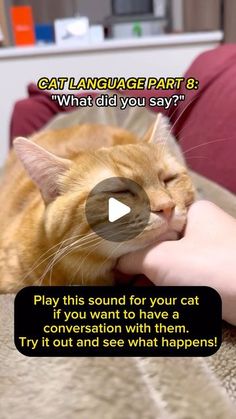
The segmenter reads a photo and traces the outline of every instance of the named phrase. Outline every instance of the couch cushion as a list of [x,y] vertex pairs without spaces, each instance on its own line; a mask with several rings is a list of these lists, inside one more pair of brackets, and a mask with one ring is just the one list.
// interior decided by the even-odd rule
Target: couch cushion
[[29,136],[41,129],[43,126],[59,112],[65,110],[59,108],[59,105],[55,102],[53,102],[48,94],[39,90],[33,83],[28,86],[28,93],[29,97],[25,99],[18,101],[15,103],[11,120],[10,133],[10,143],[16,136]]
[[[187,72],[185,77],[195,77],[200,81],[199,90],[187,91],[183,88],[181,93],[186,94],[186,101],[181,103],[171,118],[171,120],[174,125],[174,132],[182,147],[189,166],[197,172],[211,179],[232,191],[236,194],[236,140],[235,136],[236,128],[236,117],[235,113],[236,105],[236,45],[225,45],[202,54],[195,60]],[[174,111],[170,110],[169,116]]]

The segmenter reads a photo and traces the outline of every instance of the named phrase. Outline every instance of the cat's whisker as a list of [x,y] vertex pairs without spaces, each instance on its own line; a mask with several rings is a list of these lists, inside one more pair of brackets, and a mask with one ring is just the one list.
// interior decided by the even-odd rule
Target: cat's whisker
[[[27,276],[28,276],[36,269],[41,265],[47,261],[48,259],[53,258],[57,251],[55,252],[54,252],[42,261],[35,267],[26,273],[26,274],[23,279],[23,280],[27,278]],[[73,244],[72,242],[72,244],[65,246],[64,249],[66,249],[72,246]],[[85,236],[81,235],[83,239],[83,237]]]
[[[34,264],[29,271],[27,271],[21,280],[23,281],[38,268],[49,259],[52,258],[56,254],[57,250],[45,258],[39,263],[37,264],[38,265]],[[41,259],[39,258],[36,263]]]
[[[52,271],[54,264],[54,262],[57,260],[58,256],[59,252],[60,254],[61,248],[62,247],[61,245],[57,251],[56,251],[53,261],[50,263],[52,263],[52,267],[50,271],[50,279],[49,281],[51,286],[51,284]],[[76,236],[75,237],[75,238],[80,237],[78,240],[76,240],[72,243],[66,246],[63,250],[64,252],[64,249],[69,249],[67,248],[75,246],[78,241],[86,237],[83,235],[78,235]],[[91,233],[86,236],[87,239],[91,237],[94,234],[92,233]]]
[[[103,261],[101,265],[99,265],[99,268],[101,272],[101,269],[109,259],[117,250],[117,249],[121,247],[123,243],[119,243],[110,253],[107,258]],[[90,252],[79,266],[77,270],[76,269],[76,274],[74,275],[73,279],[74,281],[74,279],[79,271],[79,270],[85,262],[89,255],[94,252],[95,248],[92,252]],[[81,281],[83,285],[84,283],[84,272],[82,272],[82,276]],[[72,284],[72,281],[70,285]]]
[[194,124],[190,123],[187,123],[185,124],[184,125],[182,129],[181,127],[181,129],[176,135],[176,139],[179,144],[181,144],[182,140],[187,137],[181,137],[181,133],[182,134],[184,130],[186,130],[192,125]]
[[[220,142],[228,141],[229,139],[230,138],[226,139],[225,138],[223,139],[218,139],[211,141],[206,142],[201,144],[199,144],[190,148],[186,150],[185,150],[183,154],[185,155],[189,152],[199,148],[203,147],[207,145],[214,144]],[[233,137],[232,138],[233,140]]]
[[[213,141],[224,140],[228,141],[229,140],[233,140],[235,139],[235,135],[231,136],[230,136],[222,138],[213,138],[215,139],[210,138],[206,138],[206,140]],[[197,135],[191,134],[193,135],[188,134],[187,136],[178,137],[178,142],[180,143],[184,140],[188,140],[193,138]],[[181,131],[182,131],[185,129],[183,128]]]
[[[82,239],[81,239],[80,243],[73,247],[72,246],[68,246],[64,249],[62,249],[60,254],[58,255],[56,260],[54,260],[54,263],[50,262],[48,266],[46,268],[42,276],[44,278],[52,267],[56,265],[55,264],[59,263],[63,258],[73,251],[78,250],[81,246],[82,244],[83,246],[85,245],[93,243],[94,239],[95,240],[101,239],[98,237],[93,238],[89,241],[88,242],[87,237],[84,237],[84,242],[81,243]],[[70,247],[69,251],[68,252],[68,247]],[[86,241],[87,239],[87,243]],[[40,278],[41,280],[41,277]]]
[[201,94],[196,94],[185,107],[176,120],[172,126],[171,129],[170,133],[172,134],[174,129],[176,125],[182,117],[186,111],[187,111],[194,101],[198,99],[200,95]]
[[[69,285],[72,285],[73,282],[80,269],[83,265],[87,259],[97,248],[97,247],[102,244],[100,242],[98,245],[94,245],[96,246],[95,249],[93,249],[87,254],[79,265],[79,266],[76,271],[72,279],[72,280]],[[123,241],[116,246],[105,260],[99,267],[101,270],[101,268],[109,259],[117,250],[117,249],[123,245]],[[84,274],[82,271],[82,275],[81,279],[82,285],[84,282]],[[118,235],[116,234],[112,236],[113,238]],[[121,232],[117,233],[120,234],[120,233]],[[124,224],[126,224],[125,222]]]
[[[184,113],[188,108],[199,96],[200,95],[195,95],[189,103],[190,104],[185,105],[185,108],[183,110],[183,115]],[[178,106],[176,106],[174,110],[169,117],[168,117],[170,121],[178,110],[179,108],[183,103],[184,102],[180,103],[179,102]]]
[[[67,241],[72,240],[79,237],[79,236],[82,237],[85,235],[77,235],[63,240],[59,242],[53,246],[48,249],[47,251],[40,255],[40,257],[36,260],[35,264],[31,267],[32,271],[28,272],[27,275],[31,273],[34,269],[38,269],[36,268],[41,265],[41,263],[45,263],[43,262],[48,259],[45,259],[38,265],[36,265],[40,260],[42,258],[48,253],[54,249],[55,248],[61,245],[61,243],[63,243]],[[47,258],[54,256],[53,255],[56,253],[54,253]]]
[[101,267],[105,265],[105,264],[114,253],[123,245],[123,243],[119,243],[112,251],[100,266],[100,270],[101,268]]
[[[81,243],[78,244],[80,245],[75,246],[75,247],[64,254],[63,255],[63,251],[58,257],[56,261],[55,259],[53,264],[52,262],[47,268],[43,275],[44,278],[46,275],[53,266],[60,261],[69,254],[73,251],[79,251],[77,250],[81,247]],[[114,234],[114,233],[107,237],[107,240],[112,240],[112,238],[118,237],[116,236],[123,233],[127,230],[120,230],[118,233]],[[98,246],[102,244],[100,241],[101,240],[99,236],[93,240],[99,240],[99,242],[94,244],[93,247],[97,248]],[[128,222],[124,222],[120,225],[123,226],[125,226],[129,224]],[[88,256],[95,250],[93,250],[86,255],[86,260],[88,257]],[[89,242],[84,244],[88,245],[86,244],[92,245],[90,244],[94,242],[92,241]],[[77,270],[76,274],[77,274],[78,270]],[[73,280],[75,276],[75,275],[74,275]],[[72,279],[71,284],[73,281]],[[109,225],[108,228],[110,228]],[[135,228],[137,227],[136,225]],[[83,260],[82,263],[83,265]]]
[[[63,245],[63,241],[60,246],[59,247],[59,248],[56,252],[54,258],[52,262],[53,263],[61,249]],[[49,282],[51,286],[52,280],[52,272],[53,266],[52,269],[50,271],[50,277]]]
[[[89,256],[96,250],[99,245],[101,245],[101,243],[95,243],[95,244],[91,246],[96,248],[94,249],[93,249],[84,257],[79,265],[79,267],[77,268],[69,285],[73,285],[72,284],[76,276],[80,269],[83,265]],[[81,281],[83,285],[83,274],[82,272],[82,276]]]
[[204,159],[208,160],[208,157],[204,156],[188,156],[188,160],[193,159]]

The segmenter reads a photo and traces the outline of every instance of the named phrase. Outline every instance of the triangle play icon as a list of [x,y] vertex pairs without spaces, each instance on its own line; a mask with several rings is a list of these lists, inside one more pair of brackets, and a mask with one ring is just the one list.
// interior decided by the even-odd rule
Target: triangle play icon
[[114,222],[118,220],[131,212],[131,208],[114,198],[109,198],[108,203],[108,216],[109,222]]

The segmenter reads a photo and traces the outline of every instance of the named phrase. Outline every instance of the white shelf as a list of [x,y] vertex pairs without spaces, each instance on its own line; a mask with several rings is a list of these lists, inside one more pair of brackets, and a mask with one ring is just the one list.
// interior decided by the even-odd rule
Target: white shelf
[[54,44],[52,45],[38,46],[18,47],[0,48],[0,59],[13,58],[28,56],[54,55],[79,52],[78,53],[109,50],[136,48],[140,48],[158,46],[197,44],[201,43],[202,44],[212,42],[221,42],[223,39],[223,31],[214,31],[212,32],[184,33],[185,34],[171,34],[140,38],[128,39],[120,39],[104,40],[103,42],[95,44],[79,45],[76,44],[63,46]]

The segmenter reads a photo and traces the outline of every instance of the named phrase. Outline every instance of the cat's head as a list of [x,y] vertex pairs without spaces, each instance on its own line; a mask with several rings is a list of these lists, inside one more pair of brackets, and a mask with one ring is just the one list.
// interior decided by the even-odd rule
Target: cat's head
[[[168,147],[168,138],[170,131],[165,119],[159,115],[154,128],[141,140],[134,144],[118,145],[113,147],[82,151],[72,160],[57,157],[29,140],[19,138],[14,141],[14,146],[18,156],[32,179],[40,190],[45,203],[45,212],[44,223],[46,240],[51,244],[57,244],[64,240],[67,245],[71,246],[68,250],[68,255],[64,258],[68,263],[68,258],[86,257],[86,261],[81,266],[81,270],[87,269],[88,264],[96,262],[96,273],[101,275],[113,266],[118,257],[124,254],[164,239],[176,239],[185,226],[187,209],[194,199],[194,187],[185,165],[179,162]],[[85,210],[87,199],[92,189],[102,180],[116,178],[127,178],[141,186],[149,199],[150,209],[150,215],[144,230],[132,239],[117,243],[111,233],[107,240],[96,235],[88,223]],[[143,197],[138,195],[125,184],[115,182],[113,187],[111,182],[108,190],[104,190],[104,199],[101,199],[101,193],[93,197],[95,220],[106,228],[107,218],[107,195],[113,196],[130,207],[140,206],[140,214],[134,216],[130,215],[129,226],[124,228],[135,229],[140,221],[141,210],[143,203]],[[99,266],[103,266],[103,270],[99,274]],[[95,275],[88,270],[88,275]]]

